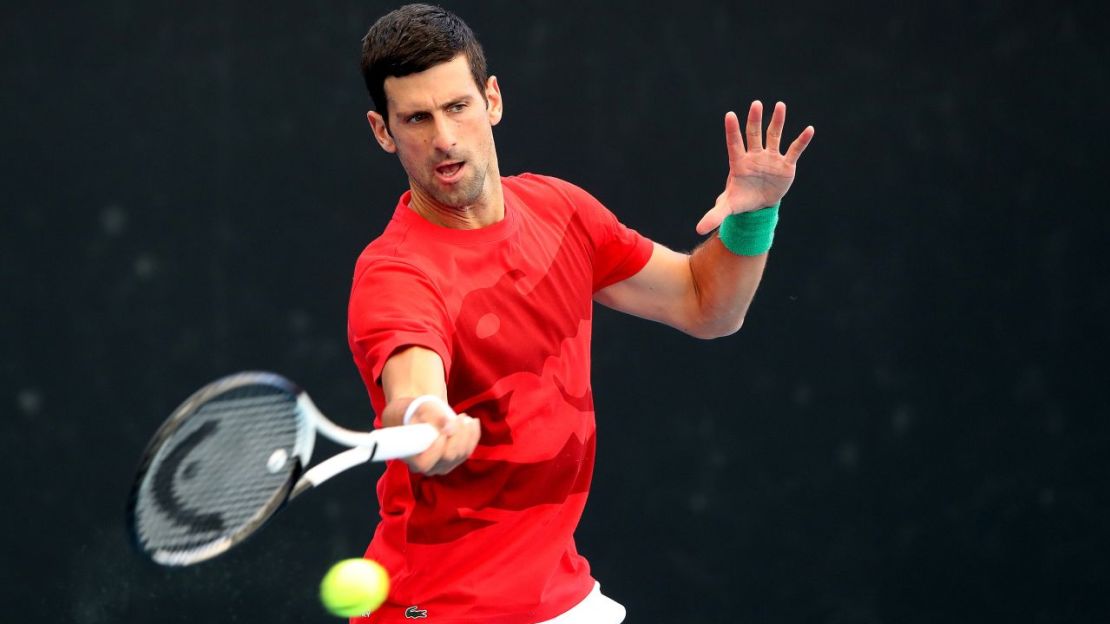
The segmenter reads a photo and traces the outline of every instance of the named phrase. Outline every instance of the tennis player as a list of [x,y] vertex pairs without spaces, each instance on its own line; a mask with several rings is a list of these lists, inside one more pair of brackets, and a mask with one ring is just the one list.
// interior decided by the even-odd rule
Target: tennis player
[[[717,231],[689,256],[652,242],[626,226],[585,190],[563,180],[529,173],[502,178],[492,130],[503,117],[503,101],[497,78],[488,75],[482,47],[462,19],[436,6],[407,5],[380,18],[364,37],[361,68],[375,108],[366,115],[379,147],[398,158],[410,182],[385,230],[357,259],[349,307],[349,343],[382,428],[409,422],[431,422],[442,430],[431,449],[411,460],[390,462],[378,484],[381,521],[365,554],[386,566],[393,580],[391,595],[378,612],[354,622],[405,622],[415,619],[452,624],[619,623],[626,609],[604,595],[572,538],[587,499],[595,456],[595,422],[590,380],[592,302],[672,326],[698,338],[724,337],[739,330],[763,272],[781,200],[794,179],[795,165],[815,132],[808,126],[783,154],[780,149],[786,106],[775,105],[764,146],[761,103],[753,102],[746,118],[746,145],[735,113],[724,117],[730,172],[723,192],[697,225],[698,233]],[[430,402],[406,409],[421,394],[445,398],[460,416],[454,417]]]

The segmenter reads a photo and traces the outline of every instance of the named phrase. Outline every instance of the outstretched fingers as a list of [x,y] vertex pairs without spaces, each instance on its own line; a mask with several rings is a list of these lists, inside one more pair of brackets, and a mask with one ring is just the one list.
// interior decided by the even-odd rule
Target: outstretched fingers
[[735,112],[729,111],[725,116],[725,124],[726,146],[730,163],[735,159],[743,155],[745,150],[743,139],[738,118]]
[[794,166],[810,143],[815,133],[813,126],[807,126],[789,146],[785,155],[781,154],[781,143],[785,125],[786,105],[780,101],[775,103],[768,125],[765,148],[762,125],[763,106],[760,100],[754,100],[749,109],[743,131],[735,111],[725,114],[725,130],[730,169],[725,189],[713,206],[701,219],[696,227],[697,232],[704,235],[716,228],[731,214],[770,205],[787,192],[794,178]]
[[815,133],[814,126],[807,126],[795,140],[791,144],[785,156],[787,163],[794,166],[810,143]]
[[786,105],[780,101],[775,104],[769,126],[767,130],[767,135],[766,150],[779,153],[781,139],[785,122],[786,110]]
[[722,223],[724,219],[730,215],[731,211],[724,200],[726,193],[722,193],[717,199],[713,207],[708,211],[704,215],[696,226],[696,230],[700,235],[704,235],[716,228]]
[[747,126],[746,130],[747,138],[747,151],[750,153],[759,152],[763,150],[762,128],[762,116],[763,108],[762,104],[758,99],[752,102],[747,118]]

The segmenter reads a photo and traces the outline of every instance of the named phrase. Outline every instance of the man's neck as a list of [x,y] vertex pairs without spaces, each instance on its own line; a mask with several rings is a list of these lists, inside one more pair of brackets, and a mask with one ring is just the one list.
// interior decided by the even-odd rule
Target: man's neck
[[478,201],[471,205],[456,207],[443,205],[413,186],[408,207],[426,220],[438,226],[454,229],[479,229],[498,223],[504,218],[505,212],[502,188],[500,178],[496,177],[487,182],[487,188]]

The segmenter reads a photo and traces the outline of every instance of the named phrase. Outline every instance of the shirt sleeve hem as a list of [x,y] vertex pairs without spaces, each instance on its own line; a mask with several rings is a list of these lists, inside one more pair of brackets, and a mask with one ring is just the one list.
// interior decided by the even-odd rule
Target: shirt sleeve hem
[[594,284],[594,293],[635,275],[645,267],[653,252],[654,245],[651,240],[637,233],[637,241],[615,270],[606,275],[603,279]]
[[444,380],[448,377],[452,361],[449,350],[445,341],[436,336],[427,333],[413,332],[400,332],[393,335],[388,339],[377,344],[372,351],[368,351],[365,356],[367,362],[372,364],[371,369],[372,377],[375,384],[381,386],[381,375],[385,365],[393,354],[403,348],[413,346],[425,348],[434,352],[441,358],[444,368]]

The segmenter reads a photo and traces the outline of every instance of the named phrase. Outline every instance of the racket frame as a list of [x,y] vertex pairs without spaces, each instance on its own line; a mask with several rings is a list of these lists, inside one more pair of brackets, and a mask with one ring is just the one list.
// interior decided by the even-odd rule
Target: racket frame
[[[306,491],[350,468],[374,460],[384,461],[421,453],[438,437],[439,431],[432,425],[424,423],[379,429],[371,432],[354,431],[341,427],[324,416],[303,389],[281,375],[268,372],[248,371],[225,376],[204,386],[184,401],[158,429],[144,448],[128,498],[126,517],[127,530],[134,547],[158,564],[175,567],[191,565],[219,556],[251,536],[287,503]],[[189,550],[149,548],[142,543],[137,522],[139,497],[151,466],[168,439],[209,400],[233,389],[251,385],[266,385],[278,388],[296,398],[297,431],[292,454],[286,460],[295,462],[286,481],[251,517],[249,521],[231,534]],[[311,458],[317,433],[341,445],[352,447],[306,470]],[[442,398],[432,396],[427,399],[437,403],[453,417],[454,412]]]

